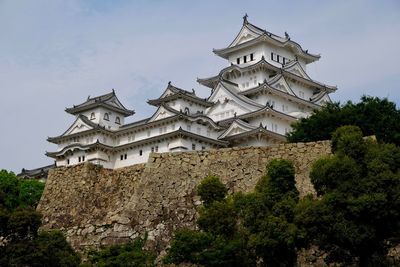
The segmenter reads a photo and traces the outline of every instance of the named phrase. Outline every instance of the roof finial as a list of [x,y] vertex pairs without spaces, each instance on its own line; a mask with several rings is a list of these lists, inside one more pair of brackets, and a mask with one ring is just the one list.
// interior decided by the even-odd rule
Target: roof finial
[[195,96],[195,90],[196,89],[192,88],[192,92]]
[[289,34],[285,31],[285,35],[286,39],[290,39],[290,38]]
[[243,24],[247,24],[249,22],[247,20],[248,16],[246,12],[245,15],[243,17]]
[[262,128],[263,128],[263,125],[261,121],[259,127]]
[[87,100],[91,99],[90,98],[90,95],[88,95]]
[[171,81],[170,82],[169,80],[168,85],[171,85]]
[[115,91],[113,87],[112,89],[112,93],[115,94]]

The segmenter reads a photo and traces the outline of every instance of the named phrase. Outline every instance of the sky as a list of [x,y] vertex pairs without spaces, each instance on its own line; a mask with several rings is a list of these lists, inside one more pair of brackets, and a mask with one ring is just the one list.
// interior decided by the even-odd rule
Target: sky
[[274,1],[266,0],[254,1],[214,0],[197,1],[159,0],[134,1],[114,0],[0,0],[0,113],[2,117],[0,129],[0,168],[20,172],[21,168],[31,169],[50,164],[54,161],[44,155],[46,151],[55,151],[56,145],[46,142],[47,136],[57,136],[64,132],[74,120],[73,116],[64,112],[65,108],[83,102],[89,96],[95,96],[110,92],[114,88],[119,98],[125,106],[137,112],[127,121],[133,121],[150,116],[155,108],[146,104],[146,100],[157,98],[171,81],[176,86],[190,90],[194,88],[199,95],[207,96],[209,89],[198,84],[195,79],[213,76],[229,64],[225,60],[213,54],[211,49],[227,47],[241,28],[243,15],[247,12],[249,22],[282,36],[286,30],[294,40],[312,53],[321,54],[321,60],[306,67],[312,79],[331,85],[338,85],[338,91],[330,96],[335,101],[357,100],[364,94],[388,98],[400,106],[400,50],[400,1],[392,0],[370,1],[366,0],[306,1]]

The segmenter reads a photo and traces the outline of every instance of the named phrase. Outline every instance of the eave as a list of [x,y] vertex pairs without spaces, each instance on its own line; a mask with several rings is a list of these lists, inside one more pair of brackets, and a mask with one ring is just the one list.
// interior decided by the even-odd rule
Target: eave
[[217,55],[227,59],[231,53],[235,52],[242,49],[264,42],[271,43],[276,45],[280,47],[287,48],[295,49],[297,53],[295,54],[297,55],[305,60],[307,64],[316,61],[320,59],[320,55],[311,54],[307,51],[303,50],[299,44],[286,38],[286,41],[280,41],[272,37],[273,35],[265,31],[264,33],[257,37],[253,39],[237,45],[220,49],[213,49],[213,52]]
[[204,136],[195,134],[184,130],[180,127],[178,130],[164,134],[129,143],[123,145],[115,146],[114,147],[103,144],[98,141],[92,144],[85,145],[77,144],[72,144],[65,147],[61,150],[56,152],[46,152],[46,156],[53,157],[51,158],[56,158],[63,155],[70,149],[74,148],[82,150],[98,149],[97,148],[109,150],[115,152],[122,150],[127,149],[141,145],[158,141],[162,139],[177,137],[187,137],[196,139],[205,142],[224,147],[228,146],[229,143],[225,141],[212,139]]
[[209,77],[211,78],[197,79],[200,83],[206,86],[212,86],[215,79],[219,81],[222,79],[226,72],[229,72],[235,70],[239,71],[241,73],[260,67],[264,67],[268,69],[277,73],[281,73],[285,77],[289,78],[295,81],[304,83],[306,85],[320,89],[327,90],[329,93],[337,90],[337,86],[331,86],[309,79],[302,77],[284,69],[277,67],[266,61],[263,56],[259,61],[253,64],[246,66],[242,67],[238,65],[232,65],[225,68],[221,70],[217,76]]
[[147,103],[154,106],[158,106],[164,103],[167,103],[174,100],[179,99],[185,99],[193,102],[197,104],[201,105],[205,107],[209,107],[213,105],[213,103],[209,102],[205,99],[200,98],[192,96],[178,92],[172,95],[170,95],[166,97],[150,100],[147,101]]
[[236,139],[239,139],[254,136],[261,135],[259,134],[264,135],[282,142],[286,141],[286,137],[282,135],[268,130],[261,126],[257,128],[256,129],[241,133],[234,135],[228,136],[222,139],[228,141],[232,141]]
[[135,110],[121,109],[112,105],[110,105],[103,103],[99,102],[97,103],[93,103],[86,105],[81,106],[77,106],[70,108],[66,108],[65,111],[70,114],[75,115],[76,115],[85,111],[94,109],[95,108],[99,107],[103,107],[114,111],[124,115],[126,117],[135,114]]
[[268,106],[267,106],[255,111],[247,113],[237,116],[237,118],[241,119],[245,119],[252,118],[263,113],[269,113],[274,116],[279,117],[288,121],[291,122],[297,121],[297,118],[294,117],[284,113],[278,111]]
[[274,88],[267,83],[263,83],[256,87],[240,92],[239,94],[247,96],[253,95],[263,91],[285,98],[292,101],[296,103],[301,103],[302,105],[310,107],[310,108],[319,109],[321,106],[312,102],[287,93],[281,91],[275,88]]

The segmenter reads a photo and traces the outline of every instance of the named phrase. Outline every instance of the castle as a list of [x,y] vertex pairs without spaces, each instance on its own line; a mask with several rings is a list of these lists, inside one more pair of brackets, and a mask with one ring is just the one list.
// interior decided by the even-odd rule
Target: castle
[[249,23],[246,15],[243,19],[243,25],[236,37],[226,48],[212,50],[215,54],[227,60],[229,65],[214,76],[196,80],[202,85],[210,88],[210,95],[206,98],[198,97],[194,90],[186,91],[169,83],[161,96],[147,102],[158,109],[151,117],[125,125],[125,118],[133,115],[134,111],[127,108],[119,101],[114,90],[107,94],[95,97],[89,97],[82,103],[65,110],[77,118],[74,122],[61,136],[49,137],[48,141],[58,145],[57,151],[45,153],[55,159],[57,166],[68,166],[86,162],[98,164],[110,169],[125,167],[135,164],[147,162],[150,153],[177,152],[196,150],[204,150],[227,147],[264,146],[285,142],[285,134],[291,130],[291,124],[300,118],[307,117],[316,109],[331,101],[328,95],[338,89],[334,86],[329,86],[311,79],[306,72],[307,65],[319,60],[320,56],[312,54],[305,50],[286,33],[283,38]]

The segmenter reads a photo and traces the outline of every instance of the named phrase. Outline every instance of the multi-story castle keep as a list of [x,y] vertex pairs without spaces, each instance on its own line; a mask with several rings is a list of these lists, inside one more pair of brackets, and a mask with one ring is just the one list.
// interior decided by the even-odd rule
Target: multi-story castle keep
[[249,23],[245,15],[241,30],[228,47],[214,50],[215,54],[227,60],[230,65],[215,76],[197,80],[201,84],[210,88],[210,96],[202,99],[196,95],[194,90],[188,91],[178,88],[170,83],[160,97],[147,102],[157,108],[152,117],[132,123],[125,124],[123,119],[134,114],[133,110],[127,109],[118,99],[114,91],[101,96],[89,98],[83,103],[65,110],[76,117],[75,121],[62,135],[55,137],[49,137],[48,141],[58,145],[56,152],[47,152],[47,155],[55,159],[57,166],[66,166],[88,161],[112,169],[145,162],[151,152],[172,152],[238,146],[267,146],[285,141],[285,134],[291,130],[291,124],[300,118],[309,116],[314,109],[319,109],[325,102],[330,102],[329,93],[334,92],[336,87],[326,85],[311,79],[306,72],[307,65],[319,59],[319,55],[312,54],[305,50],[285,33],[285,37],[278,36]]

